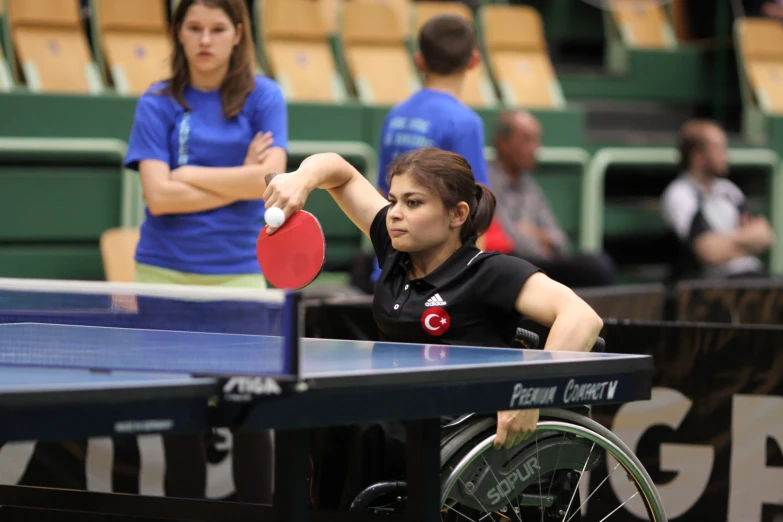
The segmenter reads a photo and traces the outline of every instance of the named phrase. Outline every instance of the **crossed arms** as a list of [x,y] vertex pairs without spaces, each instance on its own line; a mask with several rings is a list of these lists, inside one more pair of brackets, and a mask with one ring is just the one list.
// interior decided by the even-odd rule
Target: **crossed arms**
[[762,217],[743,217],[739,227],[731,233],[705,232],[698,235],[692,242],[692,247],[695,254],[701,262],[707,265],[721,264],[736,258],[751,255],[758,255],[766,251],[772,243],[773,239],[772,230],[767,220]]
[[270,147],[273,141],[270,133],[263,134],[258,133],[251,143],[242,165],[235,167],[208,167],[186,166],[171,170],[166,162],[155,160],[143,160],[138,163],[144,197],[150,212],[154,215],[191,213],[215,209],[242,200],[261,199],[266,188],[264,177],[271,172],[285,172],[288,155],[282,147]]

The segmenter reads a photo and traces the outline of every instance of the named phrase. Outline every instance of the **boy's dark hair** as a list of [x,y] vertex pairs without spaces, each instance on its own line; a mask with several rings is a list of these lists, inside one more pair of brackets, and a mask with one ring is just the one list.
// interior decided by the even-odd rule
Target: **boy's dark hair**
[[428,20],[422,27],[418,36],[418,46],[428,72],[444,76],[460,72],[466,68],[470,62],[473,51],[476,47],[476,36],[471,22],[460,16],[452,14],[440,14]]

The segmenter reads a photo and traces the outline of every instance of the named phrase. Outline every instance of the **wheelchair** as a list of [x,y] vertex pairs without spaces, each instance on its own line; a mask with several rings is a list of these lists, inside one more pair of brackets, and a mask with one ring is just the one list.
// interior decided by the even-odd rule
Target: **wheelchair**
[[[647,519],[654,522],[666,522],[667,518],[662,501],[654,483],[640,461],[617,436],[600,424],[589,418],[589,406],[575,409],[541,409],[536,431],[528,440],[512,448],[497,450],[493,447],[496,424],[495,415],[467,414],[455,419],[445,419],[441,427],[440,461],[441,465],[440,494],[441,518],[442,522],[554,520],[565,522],[589,519],[599,521],[615,519]],[[403,480],[371,484],[357,495],[348,511],[381,514],[404,512],[407,486]],[[591,511],[590,499],[620,502],[610,513]],[[538,343],[536,334],[518,328],[517,341],[525,347],[534,348]],[[591,472],[607,476],[596,485],[590,478]],[[625,505],[636,516],[628,517],[622,510]],[[614,489],[612,493],[599,493],[603,488]],[[597,349],[604,349],[601,339]]]

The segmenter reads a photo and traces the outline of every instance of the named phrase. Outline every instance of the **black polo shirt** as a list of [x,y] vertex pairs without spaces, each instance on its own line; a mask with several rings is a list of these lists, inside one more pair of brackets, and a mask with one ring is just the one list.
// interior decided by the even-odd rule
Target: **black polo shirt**
[[387,205],[377,214],[371,226],[370,235],[382,272],[377,282],[373,302],[373,313],[382,341],[431,344],[468,345],[494,347],[510,347],[521,318],[515,307],[517,297],[526,280],[540,269],[526,261],[496,252],[483,252],[475,244],[476,236],[467,241],[439,267],[425,277],[413,280],[409,278],[410,259],[408,254],[393,249],[386,224]]

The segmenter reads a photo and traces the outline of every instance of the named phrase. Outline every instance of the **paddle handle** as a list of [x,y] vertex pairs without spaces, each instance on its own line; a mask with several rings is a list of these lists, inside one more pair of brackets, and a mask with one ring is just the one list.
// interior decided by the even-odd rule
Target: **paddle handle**
[[268,174],[267,174],[264,179],[267,186],[269,185],[271,181],[271,180],[278,174],[273,172]]

